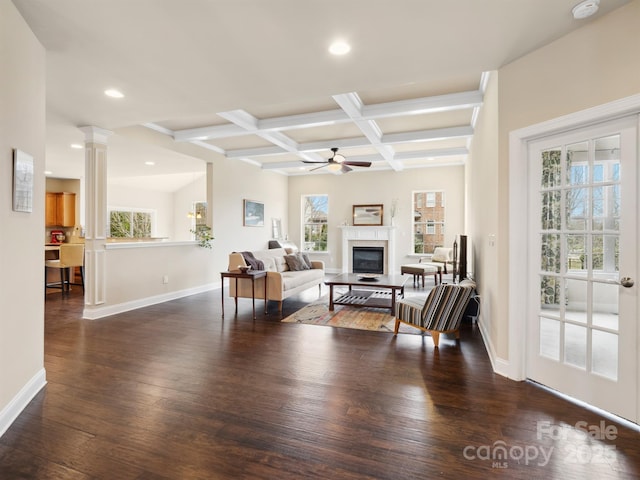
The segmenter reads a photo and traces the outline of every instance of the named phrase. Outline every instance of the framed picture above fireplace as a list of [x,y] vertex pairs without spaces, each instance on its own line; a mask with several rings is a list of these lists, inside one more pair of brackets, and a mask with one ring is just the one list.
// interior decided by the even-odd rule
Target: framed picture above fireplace
[[371,204],[369,205],[353,205],[353,226],[381,226],[383,223],[383,204]]

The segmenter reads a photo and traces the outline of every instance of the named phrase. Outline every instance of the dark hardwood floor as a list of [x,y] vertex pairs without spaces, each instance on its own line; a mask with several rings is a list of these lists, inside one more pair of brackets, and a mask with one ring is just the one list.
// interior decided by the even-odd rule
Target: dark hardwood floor
[[[258,320],[251,319],[251,301],[241,298],[238,315],[234,317],[233,300],[226,299],[226,317],[223,321],[218,290],[94,321],[81,320],[81,298],[77,288],[68,299],[52,293],[46,298],[45,361],[48,383],[0,439],[0,479],[282,479],[424,479],[435,478],[580,479],[639,478],[640,469],[639,433],[573,404],[527,382],[514,382],[493,373],[477,327],[465,323],[459,343],[444,338],[436,351],[429,337],[348,330],[328,327],[281,323],[275,302],[266,316],[262,313],[262,301],[256,301]],[[318,296],[313,289],[284,303],[284,317]],[[579,424],[608,427],[609,440],[583,434]]]

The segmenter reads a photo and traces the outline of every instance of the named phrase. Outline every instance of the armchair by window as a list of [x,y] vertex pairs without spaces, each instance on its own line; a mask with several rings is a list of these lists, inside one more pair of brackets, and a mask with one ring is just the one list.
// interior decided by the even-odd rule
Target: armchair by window
[[449,273],[447,266],[449,265],[454,266],[454,257],[453,248],[445,247],[436,247],[430,259],[426,257],[420,258],[419,262],[435,266],[442,268],[445,274]]
[[459,339],[459,328],[466,308],[475,288],[475,284],[469,280],[458,284],[441,284],[432,289],[426,299],[410,297],[398,301],[396,305],[396,317],[394,333],[396,336],[401,322],[430,333],[433,339],[434,345],[438,347],[440,333],[455,333]]

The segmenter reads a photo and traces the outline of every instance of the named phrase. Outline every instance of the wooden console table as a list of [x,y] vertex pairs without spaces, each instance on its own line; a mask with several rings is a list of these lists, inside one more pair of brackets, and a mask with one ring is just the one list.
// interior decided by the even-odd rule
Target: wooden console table
[[221,272],[222,286],[221,285],[222,305],[222,318],[224,318],[224,279],[226,278],[235,279],[235,293],[234,297],[235,301],[235,312],[237,316],[238,298],[238,279],[247,279],[251,280],[252,288],[253,315],[253,319],[256,320],[255,305],[255,280],[264,277],[264,312],[267,313],[267,272],[264,270],[251,270],[245,273],[237,271],[229,271]]

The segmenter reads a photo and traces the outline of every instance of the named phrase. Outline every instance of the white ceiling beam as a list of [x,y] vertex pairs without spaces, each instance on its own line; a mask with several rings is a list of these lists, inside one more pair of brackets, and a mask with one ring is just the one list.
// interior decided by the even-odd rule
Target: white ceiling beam
[[244,110],[232,110],[234,111],[222,112],[218,113],[217,115],[240,127],[244,129],[249,133],[255,133],[258,129],[258,119]]
[[334,110],[317,112],[270,118],[259,121],[258,126],[260,130],[271,131],[291,130],[296,129],[317,127],[349,122],[350,118],[339,108]]
[[[211,126],[173,131],[174,140],[179,141],[206,140],[241,136],[251,134],[257,131],[277,131],[306,128],[350,122],[352,118],[345,110],[336,109],[325,111],[256,120],[256,124],[249,130],[232,121],[233,124]],[[357,109],[353,113],[366,120],[414,114],[449,111],[480,106],[483,100],[483,95],[481,91],[470,91],[459,93],[392,102],[368,105],[363,105],[357,94],[343,94],[347,96],[354,95],[357,99]],[[223,112],[218,115],[226,119],[225,115],[236,113],[232,112]]]
[[453,111],[463,109],[470,109],[481,105],[483,101],[483,94],[479,91],[468,91],[459,93],[413,99],[363,106],[361,110],[362,116],[367,119],[386,118],[390,117]]
[[370,145],[370,143],[365,136],[359,137],[340,139],[332,139],[315,142],[308,142],[299,144],[300,151],[311,152],[316,152],[323,151],[328,152],[332,147],[341,148],[356,148]]
[[[392,145],[398,143],[414,142],[434,140],[462,138],[473,135],[473,128],[469,126],[459,126],[440,129],[435,129],[384,135],[382,136],[381,145]],[[332,147],[345,148],[355,148],[370,147],[371,144],[366,137],[356,137],[347,139],[335,139],[318,142],[310,142],[298,144],[298,151],[307,153],[325,151]],[[291,153],[277,146],[270,146],[268,147],[260,147],[249,149],[239,149],[225,151],[228,158],[271,156]],[[323,157],[317,156],[312,159],[322,159]]]
[[203,141],[192,141],[191,143],[206,149],[211,150],[217,153],[219,153],[223,155],[225,154],[225,150],[221,148]]
[[[314,160],[318,159],[318,155],[304,153],[298,151],[298,143],[286,135],[278,131],[264,130],[260,130],[258,127],[259,122],[257,118],[242,110],[236,110],[231,112],[225,112],[218,114],[222,117],[256,135],[272,143],[277,147],[283,150],[279,153],[290,153],[298,155],[301,158],[307,160]],[[227,158],[237,158],[241,159],[249,158],[245,155],[232,157],[227,153]],[[260,165],[262,163],[252,160]]]
[[362,113],[364,105],[356,92],[344,94],[332,96],[336,102],[347,114],[364,134],[371,144],[391,166],[394,170],[398,171],[402,169],[402,165],[398,162],[394,160],[394,153],[392,148],[387,145],[381,145],[382,133],[375,121],[371,120],[367,120],[362,117]]
[[403,143],[439,140],[469,137],[473,135],[473,128],[470,126],[460,126],[456,127],[450,127],[439,129],[435,129],[387,134],[383,136],[382,142],[386,144]]
[[274,145],[272,146],[251,148],[245,149],[241,149],[227,150],[225,155],[229,158],[236,158],[246,156],[256,157],[265,156],[269,156],[285,154],[290,153],[280,147]]
[[233,124],[227,124],[223,125],[211,126],[188,129],[177,130],[173,132],[174,141],[183,142],[202,140],[209,140],[221,138],[229,138],[247,135],[248,133],[245,129]]

